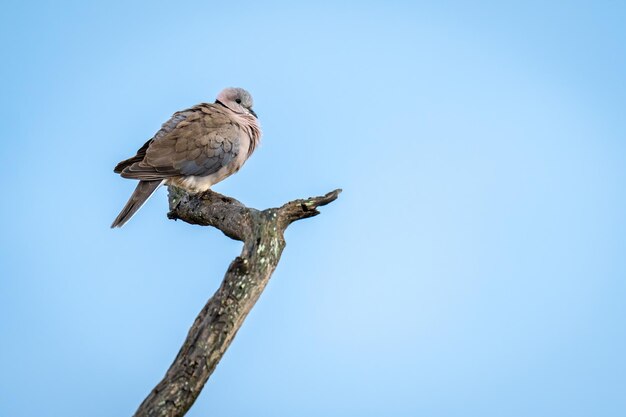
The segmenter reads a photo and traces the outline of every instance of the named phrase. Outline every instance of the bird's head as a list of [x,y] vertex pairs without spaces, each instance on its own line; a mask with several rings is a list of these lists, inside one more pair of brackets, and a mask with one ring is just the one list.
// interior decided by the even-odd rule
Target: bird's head
[[256,118],[257,116],[252,108],[253,104],[253,100],[251,95],[246,89],[229,87],[223,90],[217,95],[216,103],[220,103],[236,113],[244,114],[246,113],[250,114]]

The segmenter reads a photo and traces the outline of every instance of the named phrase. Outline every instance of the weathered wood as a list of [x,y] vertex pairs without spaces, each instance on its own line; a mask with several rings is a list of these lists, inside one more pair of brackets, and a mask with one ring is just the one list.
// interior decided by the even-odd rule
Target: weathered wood
[[170,211],[167,216],[171,219],[179,219],[189,223],[216,227],[229,237],[243,242],[242,254],[232,261],[219,288],[203,308],[193,324],[181,349],[164,377],[143,402],[133,417],[182,417],[193,404],[245,319],[263,291],[278,263],[285,245],[284,232],[291,222],[320,214],[317,208],[335,200],[342,190],[336,190],[323,196],[292,201],[279,208],[272,208],[261,211],[247,207],[235,200],[212,191],[199,194],[189,194],[175,187],[169,187]]

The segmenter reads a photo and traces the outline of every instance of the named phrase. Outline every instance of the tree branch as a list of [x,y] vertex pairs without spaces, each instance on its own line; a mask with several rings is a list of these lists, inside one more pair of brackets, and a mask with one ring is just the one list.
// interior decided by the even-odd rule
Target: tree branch
[[247,207],[238,201],[212,191],[199,194],[189,194],[175,187],[169,187],[170,219],[179,219],[188,223],[216,227],[229,237],[244,242],[241,255],[232,261],[218,290],[208,301],[194,322],[181,349],[164,377],[141,404],[133,417],[182,417],[193,404],[245,319],[263,291],[278,263],[285,244],[283,233],[292,222],[319,214],[318,207],[328,204],[337,198],[341,190],[335,190],[323,196],[291,201],[279,208],[272,208],[261,211]]

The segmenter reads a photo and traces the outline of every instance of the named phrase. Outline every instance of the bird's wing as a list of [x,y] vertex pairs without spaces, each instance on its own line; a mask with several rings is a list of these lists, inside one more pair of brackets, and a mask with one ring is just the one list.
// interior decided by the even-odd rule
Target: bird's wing
[[179,123],[187,118],[192,113],[191,109],[189,110],[177,112],[166,122],[162,126],[160,130],[137,151],[136,155],[117,164],[113,171],[119,174],[127,167],[135,163],[143,160],[146,154],[146,152],[149,146],[153,141],[162,137],[171,132]]
[[141,159],[133,162],[121,170],[122,177],[143,180],[154,180],[180,176],[205,176],[216,172],[236,158],[239,151],[240,138],[243,133],[239,125],[234,123],[226,112],[215,105],[204,104],[192,108],[183,120],[177,122],[174,128],[161,134],[161,130],[148,144]]

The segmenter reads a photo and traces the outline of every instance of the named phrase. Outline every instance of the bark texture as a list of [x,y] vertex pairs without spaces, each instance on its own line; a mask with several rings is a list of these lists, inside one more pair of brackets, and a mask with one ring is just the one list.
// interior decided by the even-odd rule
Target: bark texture
[[194,402],[268,282],[280,259],[282,251],[285,246],[284,231],[292,222],[319,214],[317,208],[336,200],[341,190],[335,190],[323,196],[291,201],[278,208],[271,208],[262,211],[247,207],[238,201],[212,191],[191,195],[175,187],[169,187],[170,219],[179,219],[188,223],[216,227],[229,237],[243,242],[242,254],[232,261],[219,288],[203,308],[194,322],[181,349],[164,377],[138,408],[133,417],[183,417]]

